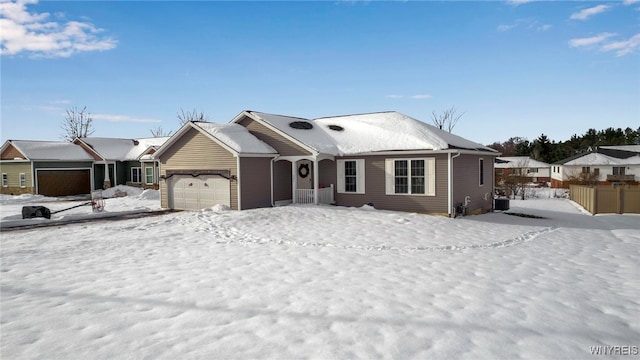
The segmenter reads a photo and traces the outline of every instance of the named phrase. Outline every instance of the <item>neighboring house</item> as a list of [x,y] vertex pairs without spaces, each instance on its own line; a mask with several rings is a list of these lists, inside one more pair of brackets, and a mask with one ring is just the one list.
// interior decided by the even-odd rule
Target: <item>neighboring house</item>
[[74,144],[66,142],[7,140],[0,150],[0,171],[2,175],[2,182],[1,193],[13,195],[26,194],[40,194],[50,196],[60,196],[82,194],[88,194],[92,189],[93,170],[92,170],[94,159],[80,147]]
[[551,182],[551,186],[555,188],[568,188],[571,183],[579,183],[579,182],[605,185],[608,184],[637,184],[640,179],[640,145],[625,145],[623,146],[600,146],[594,150],[565,159],[552,164]]
[[[0,150],[0,165],[2,176],[1,193],[14,195],[27,193],[51,196],[61,196],[83,194],[89,194],[92,190],[108,188],[117,185],[127,185],[158,189],[159,170],[158,163],[151,155],[169,138],[128,139],[100,138],[76,138],[73,143],[58,141],[7,140]],[[106,165],[110,171],[105,172]]]
[[[87,137],[74,139],[74,143],[80,146],[91,155],[95,162],[93,166],[95,188],[106,188],[117,185],[126,185],[158,189],[159,169],[157,162],[151,156],[157,149],[169,139],[168,137],[133,139]],[[104,171],[107,166],[109,171]]]
[[496,186],[503,179],[509,176],[523,176],[527,177],[529,183],[545,183],[550,182],[551,165],[547,163],[535,160],[526,156],[518,156],[514,157],[497,157],[494,164],[495,172]]
[[453,215],[455,206],[463,205],[469,213],[487,212],[493,208],[494,158],[499,155],[496,151],[396,112],[387,112],[324,118],[314,120],[249,111],[243,111],[228,124],[188,122],[152,156],[160,162],[161,207],[180,209],[199,209],[221,204],[237,210],[291,203],[331,203],[344,206],[359,206],[370,204],[382,209]]

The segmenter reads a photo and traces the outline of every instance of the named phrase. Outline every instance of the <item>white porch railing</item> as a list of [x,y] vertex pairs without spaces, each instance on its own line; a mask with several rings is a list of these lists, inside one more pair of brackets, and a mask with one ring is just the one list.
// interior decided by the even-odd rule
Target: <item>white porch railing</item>
[[[294,203],[305,204],[314,204],[314,189],[296,189]],[[322,188],[317,190],[318,196],[318,204],[334,204],[334,187],[332,183],[329,188]]]

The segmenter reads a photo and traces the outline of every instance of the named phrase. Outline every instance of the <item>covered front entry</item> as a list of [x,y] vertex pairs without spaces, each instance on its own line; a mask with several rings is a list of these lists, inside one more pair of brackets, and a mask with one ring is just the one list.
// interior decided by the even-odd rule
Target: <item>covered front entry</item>
[[[320,182],[320,162],[317,158],[313,158],[296,156],[282,156],[276,160],[274,167],[274,202],[276,205],[289,203],[308,204],[334,204],[334,187],[332,183],[325,184]],[[330,157],[323,160],[332,160]]]
[[36,169],[36,176],[37,194],[48,196],[65,196],[87,194],[91,194],[91,169]]
[[200,175],[196,176],[188,175],[173,175],[168,182],[168,198],[170,208],[181,210],[198,210],[218,205],[224,205],[230,207],[231,199],[230,180],[218,175]]

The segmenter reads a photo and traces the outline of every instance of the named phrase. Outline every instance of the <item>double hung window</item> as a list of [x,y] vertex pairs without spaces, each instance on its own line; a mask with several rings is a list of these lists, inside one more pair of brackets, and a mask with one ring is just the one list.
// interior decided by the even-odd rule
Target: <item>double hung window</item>
[[422,195],[435,196],[435,158],[419,158],[415,159],[385,159],[386,185],[386,195]]

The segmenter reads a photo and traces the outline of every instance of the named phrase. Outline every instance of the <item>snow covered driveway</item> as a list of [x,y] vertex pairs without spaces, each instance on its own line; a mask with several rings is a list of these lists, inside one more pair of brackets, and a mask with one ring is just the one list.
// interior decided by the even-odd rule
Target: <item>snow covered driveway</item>
[[512,201],[512,211],[543,216],[547,219],[522,218],[498,213],[456,219],[395,212],[323,206],[294,206],[238,212],[208,210],[113,222],[98,222],[2,233],[1,245],[1,357],[14,359],[51,358],[114,359],[283,358],[491,358],[590,358],[592,346],[640,346],[640,217],[623,215],[591,216],[580,212],[569,200],[549,199],[545,200]]

